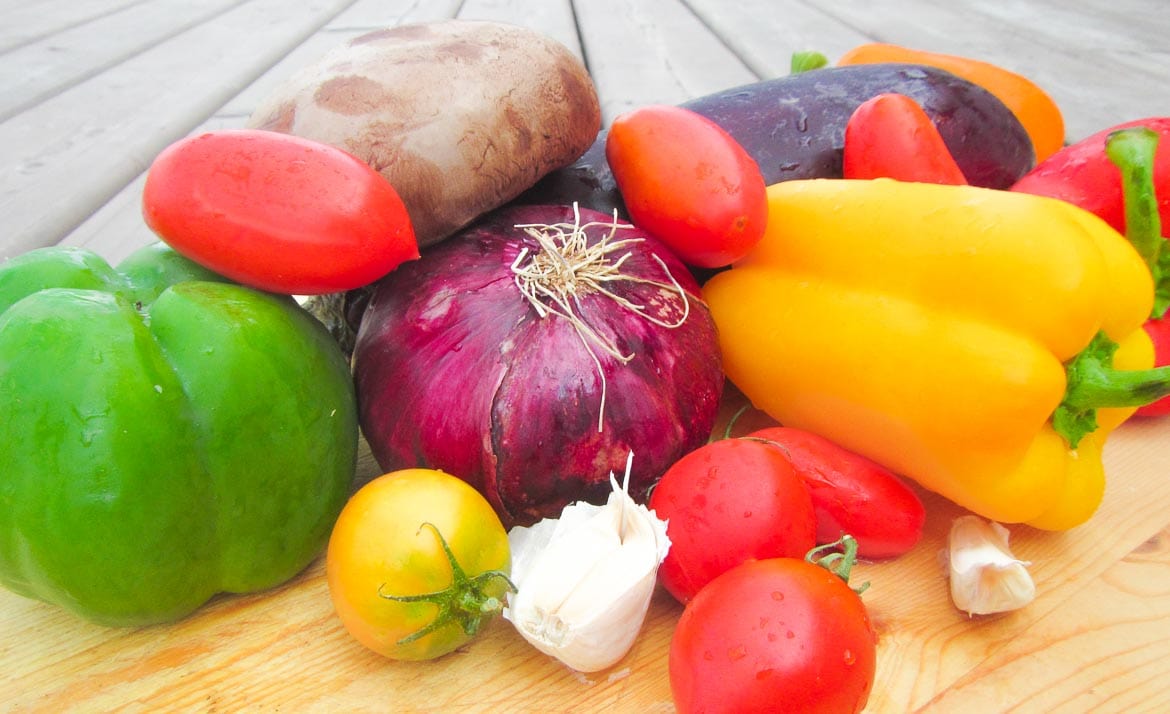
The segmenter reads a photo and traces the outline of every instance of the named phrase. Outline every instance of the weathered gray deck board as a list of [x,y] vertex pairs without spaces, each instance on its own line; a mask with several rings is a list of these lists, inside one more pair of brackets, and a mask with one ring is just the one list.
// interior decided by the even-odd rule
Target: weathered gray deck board
[[562,42],[586,61],[597,86],[606,122],[631,107],[656,102],[674,102],[759,78],[786,74],[793,51],[820,50],[832,61],[861,41],[884,41],[983,59],[1023,73],[1049,91],[1064,111],[1070,140],[1120,121],[1170,113],[1170,17],[1161,0],[1006,0],[1002,2],[909,0],[876,3],[866,0],[811,3],[788,0],[504,0],[311,0],[301,3],[254,0],[46,0],[33,4],[3,1],[0,10],[0,260],[36,246],[59,242],[86,245],[114,260],[154,238],[141,222],[138,203],[143,171],[163,145],[195,130],[241,126],[257,103],[287,77],[340,43],[375,28],[454,16],[509,21],[534,27]]
[[818,4],[791,0],[751,0],[732,4],[719,0],[690,0],[689,5],[708,27],[761,79],[789,74],[791,55],[799,51],[818,51],[833,59],[859,44],[873,40],[869,36],[825,12]]
[[[101,73],[193,27],[238,4],[238,0],[160,0],[155,2],[132,5],[28,43],[7,53],[0,69],[0,85],[6,89],[0,97],[0,121]],[[109,37],[128,37],[126,42],[111,43]]]
[[592,0],[587,3],[578,3],[577,12],[587,60],[601,99],[603,122],[608,124],[617,114],[643,104],[673,103],[755,79],[754,75],[719,38],[707,31],[697,16],[676,0]]
[[24,0],[6,0],[0,7],[0,53],[72,28],[83,25],[110,14],[116,13],[127,7],[142,4],[148,0],[41,0],[35,3]]
[[282,14],[283,0],[251,0],[218,17],[218,22],[200,24],[164,43],[149,48],[105,72],[48,99],[0,124],[0,212],[6,224],[5,256],[59,240],[101,204],[145,170],[158,151],[199,124],[343,8],[349,0],[314,0],[305,5],[315,13]]

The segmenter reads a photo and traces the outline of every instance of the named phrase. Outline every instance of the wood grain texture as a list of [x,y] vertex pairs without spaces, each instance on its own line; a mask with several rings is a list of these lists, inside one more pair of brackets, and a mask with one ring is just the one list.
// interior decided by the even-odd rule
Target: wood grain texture
[[[574,672],[530,647],[505,621],[496,620],[467,647],[430,663],[393,662],[366,650],[349,637],[333,613],[320,558],[292,582],[265,593],[218,597],[190,618],[171,625],[119,630],[90,625],[52,607],[0,591],[0,698],[11,711],[214,711],[269,710],[373,712],[643,712],[673,712],[667,675],[668,643],[682,608],[659,588],[645,626],[631,653],[610,670],[587,675]],[[1165,712],[1170,696],[1162,684],[1170,674],[1170,468],[1170,431],[1164,419],[1125,424],[1113,436],[1106,451],[1109,484],[1104,504],[1090,523],[1063,534],[1016,526],[1011,529],[1014,553],[1031,563],[1039,597],[1027,608],[1008,614],[971,618],[951,606],[940,554],[951,519],[963,511],[930,493],[921,493],[929,511],[924,540],[909,554],[890,562],[860,564],[854,578],[872,583],[864,596],[879,635],[877,679],[867,712]],[[380,472],[366,450],[359,466],[359,485]],[[740,424],[743,431],[768,422],[758,414]]]

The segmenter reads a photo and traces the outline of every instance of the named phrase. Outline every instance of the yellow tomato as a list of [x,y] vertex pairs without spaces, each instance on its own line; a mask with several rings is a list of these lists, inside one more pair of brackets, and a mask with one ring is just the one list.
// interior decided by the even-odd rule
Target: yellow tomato
[[509,584],[510,552],[505,528],[484,497],[461,479],[437,470],[415,468],[388,473],[364,485],[344,507],[334,527],[327,550],[326,567],[329,590],[337,614],[350,634],[366,647],[392,659],[417,660],[436,658],[465,644],[475,636],[480,626],[502,608]]

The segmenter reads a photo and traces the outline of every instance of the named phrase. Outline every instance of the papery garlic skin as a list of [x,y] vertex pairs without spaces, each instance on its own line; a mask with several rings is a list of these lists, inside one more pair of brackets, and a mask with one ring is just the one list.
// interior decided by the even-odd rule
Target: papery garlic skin
[[1009,547],[1009,531],[1003,525],[972,515],[958,517],[952,524],[948,541],[948,554],[951,597],[957,608],[971,615],[994,614],[1022,608],[1035,598],[1035,584],[1026,568],[1030,563],[1015,558]]
[[517,588],[503,612],[524,638],[541,651],[582,672],[594,672],[615,665],[628,652],[641,629],[656,583],[657,569],[669,548],[665,522],[643,506],[635,503],[610,474],[613,491],[604,507],[581,502],[565,507],[559,519],[545,519],[529,528],[517,527],[508,533],[513,557],[512,579]]

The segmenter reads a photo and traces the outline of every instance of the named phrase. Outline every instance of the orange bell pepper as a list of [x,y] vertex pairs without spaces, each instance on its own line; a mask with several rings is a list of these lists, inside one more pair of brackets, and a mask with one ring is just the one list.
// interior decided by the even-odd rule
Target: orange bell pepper
[[1036,160],[1042,161],[1060,149],[1065,142],[1065,129],[1062,113],[1052,97],[1030,79],[995,64],[961,56],[919,50],[886,43],[867,43],[848,51],[837,62],[837,66],[880,63],[905,63],[926,65],[945,70],[982,87],[1001,100],[1016,116],[1032,139]]

